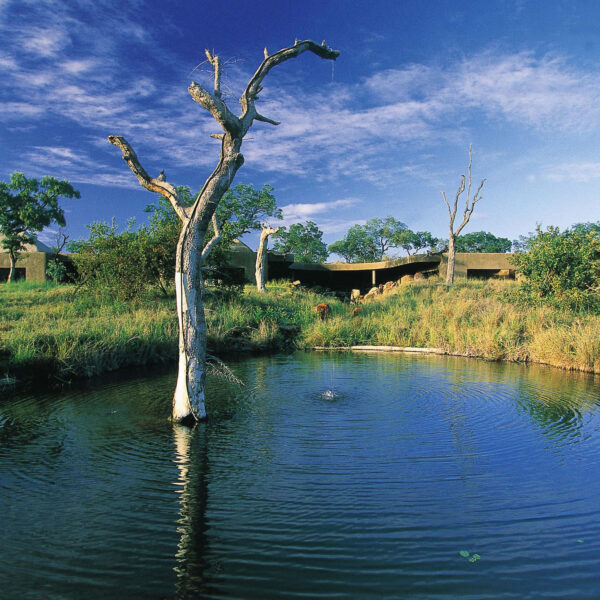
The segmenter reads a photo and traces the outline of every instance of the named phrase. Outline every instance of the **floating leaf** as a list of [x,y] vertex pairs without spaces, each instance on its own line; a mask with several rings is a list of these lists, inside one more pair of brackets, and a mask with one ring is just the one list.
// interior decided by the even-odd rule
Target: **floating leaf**
[[577,539],[577,543],[584,543],[584,540],[582,539]]
[[479,560],[480,560],[481,556],[478,554],[476,553],[475,552],[469,560],[469,562],[473,563]]
[[467,558],[471,555],[470,554],[469,552],[465,550],[461,550],[459,553],[461,557],[466,558]]

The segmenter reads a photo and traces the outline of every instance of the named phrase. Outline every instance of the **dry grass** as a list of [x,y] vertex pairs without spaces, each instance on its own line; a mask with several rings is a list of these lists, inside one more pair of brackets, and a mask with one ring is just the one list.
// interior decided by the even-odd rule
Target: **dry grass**
[[[206,301],[209,347],[213,352],[244,351],[271,351],[294,347],[374,345],[437,347],[451,353],[501,360],[539,362],[567,369],[600,373],[600,317],[544,306],[529,307],[516,301],[516,284],[505,282],[474,282],[460,283],[449,289],[444,285],[428,282],[401,287],[362,306],[355,317],[349,304],[306,291],[292,290],[284,285],[270,285],[266,294],[259,294],[249,287],[243,295],[225,299],[210,295]],[[50,372],[61,378],[91,375],[132,365],[142,365],[176,359],[177,332],[174,299],[153,296],[129,302],[103,300],[76,293],[71,286],[17,284],[0,286],[0,376]],[[322,322],[313,308],[324,300],[331,306],[331,316]]]
[[462,282],[450,288],[440,284],[427,283],[401,287],[362,306],[358,316],[353,319],[335,317],[324,323],[315,323],[303,331],[304,344],[311,346],[387,345],[394,346],[437,347],[450,353],[499,360],[539,362],[573,370],[600,373],[600,317],[596,315],[575,314],[567,310],[543,306],[528,307],[517,301],[515,282]]

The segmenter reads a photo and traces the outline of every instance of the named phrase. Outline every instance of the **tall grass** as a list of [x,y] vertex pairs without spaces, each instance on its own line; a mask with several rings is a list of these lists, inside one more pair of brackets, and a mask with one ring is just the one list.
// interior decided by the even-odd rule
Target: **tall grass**
[[459,283],[450,288],[444,285],[427,283],[403,286],[362,306],[349,332],[350,318],[334,318],[324,323],[316,322],[302,332],[305,345],[324,346],[345,346],[353,343],[397,346],[436,347],[449,353],[503,360],[540,362],[568,369],[600,373],[600,315],[575,313],[568,310],[541,305],[527,306],[520,302],[515,282],[488,281]]
[[77,293],[74,287],[49,283],[33,285],[26,282],[0,286],[0,372],[16,371],[30,378],[47,375],[49,371],[61,378],[73,376],[88,376],[126,366],[147,364],[151,362],[171,360],[176,354],[176,320],[171,303],[158,297],[130,302],[104,300]]
[[[505,282],[476,282],[456,283],[451,289],[441,284],[428,282],[403,286],[360,306],[355,316],[349,304],[305,290],[292,290],[286,285],[270,284],[265,295],[249,287],[240,295],[207,294],[205,301],[209,349],[217,353],[236,351],[272,351],[290,348],[343,347],[370,345],[436,347],[449,353],[503,360],[540,362],[564,368],[600,373],[600,316],[573,312],[543,305],[528,306],[519,301],[516,284]],[[177,327],[174,298],[150,295],[130,301],[91,297],[70,286],[19,282],[11,285],[0,285],[0,376],[16,374],[21,377],[52,374],[62,379],[91,375],[128,366],[175,360],[177,355]],[[331,306],[331,316],[323,322],[313,308],[323,300]]]

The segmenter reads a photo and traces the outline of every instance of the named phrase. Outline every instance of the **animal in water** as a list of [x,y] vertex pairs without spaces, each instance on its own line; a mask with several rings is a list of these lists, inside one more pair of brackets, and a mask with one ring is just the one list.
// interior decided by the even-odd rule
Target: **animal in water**
[[326,303],[319,303],[315,308],[315,310],[317,314],[321,319],[322,320],[326,320],[329,316],[331,312],[330,306]]

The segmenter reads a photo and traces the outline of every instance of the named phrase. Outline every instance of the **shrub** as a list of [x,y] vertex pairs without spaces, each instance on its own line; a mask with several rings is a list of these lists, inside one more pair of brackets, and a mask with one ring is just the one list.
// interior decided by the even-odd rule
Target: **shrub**
[[88,240],[82,240],[69,244],[69,250],[74,253],[73,260],[78,273],[79,283],[94,293],[128,300],[137,296],[153,286],[161,287],[166,294],[159,261],[163,258],[160,249],[160,240],[155,240],[144,226],[133,232],[133,221],[130,221],[126,230],[119,233],[114,221],[110,224],[97,222],[89,226],[90,236]]
[[562,232],[556,227],[549,227],[544,231],[538,226],[536,234],[527,240],[527,251],[518,253],[512,259],[519,272],[526,278],[522,285],[523,292],[530,298],[548,299],[577,308],[598,308],[600,304],[600,233],[595,229],[575,226]]

